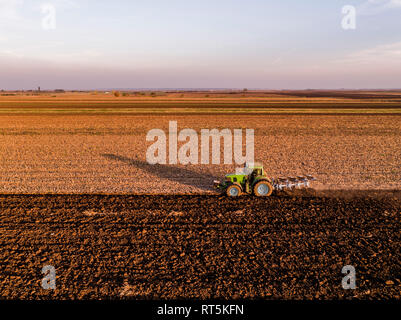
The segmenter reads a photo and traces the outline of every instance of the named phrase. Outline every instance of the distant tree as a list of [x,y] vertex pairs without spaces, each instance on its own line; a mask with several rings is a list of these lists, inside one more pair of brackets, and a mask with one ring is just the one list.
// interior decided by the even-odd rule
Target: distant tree
[[116,97],[119,97],[120,96],[120,92],[118,91],[113,91],[113,95]]
[[243,92],[248,92],[248,90],[249,89],[245,88],[244,87]]

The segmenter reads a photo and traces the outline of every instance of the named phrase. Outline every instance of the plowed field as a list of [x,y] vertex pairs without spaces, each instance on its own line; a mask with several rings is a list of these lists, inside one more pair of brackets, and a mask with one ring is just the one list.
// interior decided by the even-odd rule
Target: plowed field
[[[401,284],[401,208],[399,192],[384,195],[360,193],[354,196],[346,192],[348,197],[328,196],[277,195],[268,199],[245,197],[233,200],[225,197],[201,195],[176,196],[136,195],[0,195],[0,298],[47,299],[89,299],[222,298],[313,299],[354,298],[400,298]],[[353,265],[356,270],[357,290],[344,290],[341,285],[342,269],[346,265]],[[46,264],[56,268],[56,291],[41,289],[42,268]]]

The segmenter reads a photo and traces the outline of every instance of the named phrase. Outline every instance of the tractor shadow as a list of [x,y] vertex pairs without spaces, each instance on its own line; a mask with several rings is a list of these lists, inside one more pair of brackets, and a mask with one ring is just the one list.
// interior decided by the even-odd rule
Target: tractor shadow
[[112,154],[102,154],[102,156],[111,160],[115,161],[119,161],[139,169],[147,172],[152,175],[157,177],[189,186],[194,187],[207,191],[213,190],[213,181],[219,178],[207,172],[201,173],[184,168],[180,167],[173,166],[160,164],[152,165],[140,160]]

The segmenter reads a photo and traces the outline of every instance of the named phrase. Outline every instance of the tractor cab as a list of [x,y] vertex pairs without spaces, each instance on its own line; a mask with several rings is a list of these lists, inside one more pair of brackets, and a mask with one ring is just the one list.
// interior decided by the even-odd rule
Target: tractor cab
[[258,163],[254,164],[255,163],[246,163],[243,168],[238,168],[235,173],[233,173],[225,175],[225,181],[227,182],[243,184],[246,180],[254,180],[255,177],[265,176],[263,165]]
[[236,173],[237,174],[248,175],[248,176],[253,174],[256,175],[264,175],[264,172],[263,165],[259,163],[246,163],[243,168],[237,168]]
[[248,174],[250,176],[266,176],[264,170],[263,165],[259,163],[246,163],[244,169]]

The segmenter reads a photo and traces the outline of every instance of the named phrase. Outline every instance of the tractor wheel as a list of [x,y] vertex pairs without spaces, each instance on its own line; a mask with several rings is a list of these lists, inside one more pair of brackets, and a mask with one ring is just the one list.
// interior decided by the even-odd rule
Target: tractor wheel
[[242,192],[241,188],[237,185],[233,184],[234,185],[230,185],[226,190],[226,192],[227,196],[232,197],[238,197],[240,196]]
[[267,181],[261,181],[257,183],[256,183],[253,189],[255,195],[259,197],[267,197],[271,195],[273,191],[273,186]]

